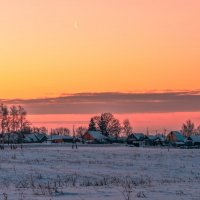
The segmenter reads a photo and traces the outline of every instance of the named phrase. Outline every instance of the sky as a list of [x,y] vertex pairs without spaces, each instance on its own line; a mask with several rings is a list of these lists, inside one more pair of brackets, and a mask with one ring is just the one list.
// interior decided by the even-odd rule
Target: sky
[[19,103],[25,105],[30,114],[38,115],[45,114],[92,114],[107,111],[122,114],[162,113],[189,112],[188,119],[194,112],[195,120],[200,108],[198,104],[200,84],[200,23],[199,0],[168,0],[164,1],[156,0],[100,0],[5,0],[0,0],[0,101],[7,103]]

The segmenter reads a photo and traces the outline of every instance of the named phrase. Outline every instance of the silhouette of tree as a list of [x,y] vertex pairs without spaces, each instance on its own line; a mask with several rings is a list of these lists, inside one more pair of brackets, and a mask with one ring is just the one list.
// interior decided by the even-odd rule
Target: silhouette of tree
[[7,107],[8,106],[6,106],[2,104],[1,103],[0,110],[0,114],[1,126],[1,130],[2,136],[5,132],[6,133],[9,121],[9,111]]
[[194,133],[195,127],[194,123],[190,120],[187,120],[189,121],[185,121],[187,122],[183,124],[182,127],[182,131],[184,135],[184,136],[188,137],[192,135]]
[[87,131],[88,129],[85,127],[81,126],[77,128],[76,131],[78,137],[83,138],[83,136]]
[[95,127],[97,127],[97,130],[101,131],[102,134],[106,136],[112,135],[113,136],[118,137],[121,131],[121,128],[119,120],[114,117],[113,114],[109,113],[103,113],[99,116],[92,117],[94,118],[93,119],[95,123]]
[[94,118],[91,118],[88,129],[88,131],[96,131],[97,130]]
[[129,119],[125,119],[123,122],[123,129],[122,127],[124,134],[128,137],[133,131],[133,129],[130,123]]
[[66,136],[70,135],[70,130],[68,128],[64,127],[57,127],[59,128],[52,129],[52,134],[64,136]]

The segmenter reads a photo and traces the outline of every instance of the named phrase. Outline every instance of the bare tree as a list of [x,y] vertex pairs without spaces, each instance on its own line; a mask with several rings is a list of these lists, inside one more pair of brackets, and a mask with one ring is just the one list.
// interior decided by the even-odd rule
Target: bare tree
[[190,120],[187,120],[189,121],[185,121],[187,122],[183,124],[182,127],[182,131],[184,135],[184,136],[189,137],[194,133],[195,127],[194,123]]
[[118,119],[113,119],[111,122],[111,123],[108,128],[109,133],[116,138],[118,138],[122,129],[122,128]]
[[47,128],[43,126],[44,127],[40,127],[40,133],[43,134],[48,134],[48,129]]
[[52,134],[58,135],[62,135],[66,136],[70,135],[70,130],[68,128],[64,127],[60,127],[58,128],[52,129]]
[[200,135],[200,125],[198,126],[197,127],[195,131],[196,135]]
[[88,129],[85,127],[81,126],[77,128],[76,131],[78,137],[83,138],[83,136],[87,131]]
[[0,114],[1,118],[0,116],[1,122],[1,130],[2,136],[7,130],[9,118],[9,111],[7,107],[8,106],[6,106],[2,104],[0,108]]
[[[8,134],[8,138],[10,138],[10,134],[13,133],[17,133],[18,135],[18,139],[22,139],[24,135],[25,132],[29,132],[30,133],[30,123],[27,119],[26,121],[26,115],[27,113],[25,109],[21,106],[14,106],[16,105],[11,106],[8,110],[8,107],[2,104],[0,106],[0,129],[2,137],[3,137],[6,132]],[[28,130],[29,128],[29,131],[26,130]]]
[[123,122],[123,130],[124,134],[128,137],[133,131],[133,129],[130,123],[129,119],[125,119]]
[[10,112],[11,120],[10,124],[11,122],[11,128],[12,132],[16,132],[18,130],[19,126],[19,112],[16,106],[14,105],[10,107]]
[[45,134],[49,133],[48,132],[47,128],[45,127],[32,127],[31,130],[32,133]]
[[27,122],[26,117],[27,113],[25,109],[21,106],[18,106],[18,122],[19,130],[21,131],[27,126]]

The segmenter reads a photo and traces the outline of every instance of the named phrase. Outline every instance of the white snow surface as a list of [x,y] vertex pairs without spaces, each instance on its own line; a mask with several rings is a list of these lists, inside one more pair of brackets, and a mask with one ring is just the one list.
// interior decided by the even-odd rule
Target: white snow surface
[[72,200],[136,200],[140,199],[155,200],[200,200],[200,149],[175,149],[149,148],[138,148],[123,146],[106,146],[108,145],[81,146],[76,150],[72,150],[70,145],[42,145],[27,145],[22,149],[12,150],[7,147],[3,150],[0,150],[0,199],[15,200],[63,200],[67,199]]

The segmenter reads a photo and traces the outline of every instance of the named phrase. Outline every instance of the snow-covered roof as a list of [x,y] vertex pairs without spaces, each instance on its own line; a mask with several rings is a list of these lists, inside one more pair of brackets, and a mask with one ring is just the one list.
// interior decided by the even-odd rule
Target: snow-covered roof
[[39,141],[40,140],[41,140],[45,137],[47,136],[44,134],[35,134]]
[[68,139],[72,139],[72,136],[68,136],[56,135],[49,135],[48,138],[48,140],[57,140]]
[[29,135],[25,135],[25,139],[23,139],[27,142],[37,142],[38,140],[38,139],[35,134],[27,134]]
[[48,140],[56,140],[63,139],[63,136],[59,135],[49,135],[48,138]]
[[157,136],[153,135],[147,135],[149,136],[145,136],[150,140],[154,140],[157,139]]
[[73,139],[73,137],[69,135],[66,135],[62,136],[62,139]]
[[200,142],[200,135],[191,135],[188,139],[193,141],[194,142]]
[[146,136],[142,133],[134,133],[134,137],[138,140],[142,139]]
[[99,131],[88,131],[88,135],[89,134],[95,139],[99,140],[106,139],[106,136],[102,135],[103,134]]

